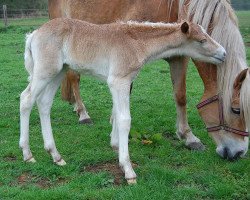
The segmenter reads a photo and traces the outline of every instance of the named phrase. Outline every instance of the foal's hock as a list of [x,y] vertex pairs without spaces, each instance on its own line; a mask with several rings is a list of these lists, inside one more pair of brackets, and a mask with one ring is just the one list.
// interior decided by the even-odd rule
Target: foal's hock
[[188,22],[177,24],[151,23],[122,22],[105,25],[96,25],[72,19],[55,19],[45,24],[40,28],[27,36],[25,51],[25,66],[30,76],[30,82],[25,90],[21,93],[20,108],[20,123],[21,127],[20,146],[22,148],[24,161],[35,162],[29,147],[29,120],[32,107],[35,102],[37,102],[41,123],[45,149],[50,152],[54,162],[59,165],[66,164],[57,150],[55,144],[52,132],[50,117],[50,112],[54,96],[64,76],[66,69],[70,68],[81,73],[88,73],[106,80],[111,91],[113,103],[112,116],[113,116],[111,138],[111,146],[119,150],[119,163],[125,174],[125,177],[130,184],[136,182],[136,175],[132,167],[129,156],[128,145],[128,136],[130,129],[131,121],[129,105],[130,85],[142,66],[147,62],[152,60],[174,56],[181,55],[189,56],[196,59],[217,64],[223,62],[226,54],[224,48],[207,35],[201,26]]

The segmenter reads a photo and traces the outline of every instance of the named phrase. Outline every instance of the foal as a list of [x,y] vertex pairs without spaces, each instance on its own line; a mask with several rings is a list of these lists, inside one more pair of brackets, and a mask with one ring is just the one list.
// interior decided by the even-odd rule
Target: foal
[[29,121],[31,110],[35,101],[37,102],[41,123],[45,149],[51,153],[54,162],[59,165],[64,165],[66,164],[57,150],[55,144],[52,132],[50,117],[50,112],[54,96],[63,78],[67,68],[86,74],[87,73],[97,76],[107,81],[109,87],[112,95],[113,104],[112,117],[111,146],[119,150],[119,163],[124,173],[128,183],[136,183],[136,175],[132,167],[129,156],[128,147],[128,137],[131,121],[129,104],[130,84],[136,76],[143,65],[147,62],[157,59],[180,55],[189,56],[196,59],[217,64],[223,62],[226,54],[224,48],[207,35],[203,29],[198,25],[188,22],[184,22],[180,24],[146,23],[129,22],[125,23],[120,22],[106,25],[96,25],[77,20],[69,19],[55,19],[45,24],[37,30],[27,36],[25,51],[25,66],[30,76],[29,78],[30,82],[25,90],[22,92],[20,100],[20,125],[21,123],[20,147],[22,148],[24,160],[28,162],[35,162],[29,147]]

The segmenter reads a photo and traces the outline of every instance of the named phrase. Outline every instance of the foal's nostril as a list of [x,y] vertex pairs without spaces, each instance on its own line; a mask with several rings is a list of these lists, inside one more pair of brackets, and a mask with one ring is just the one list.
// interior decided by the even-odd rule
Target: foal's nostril
[[228,155],[228,148],[226,146],[223,150],[223,155],[221,156],[225,159],[227,159]]

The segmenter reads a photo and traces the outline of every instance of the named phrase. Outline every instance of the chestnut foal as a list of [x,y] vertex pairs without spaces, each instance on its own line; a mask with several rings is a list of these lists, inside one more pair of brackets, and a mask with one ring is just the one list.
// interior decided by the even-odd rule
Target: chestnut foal
[[57,150],[55,144],[52,132],[50,117],[50,112],[54,96],[68,68],[83,73],[88,73],[106,80],[112,95],[113,104],[112,117],[111,146],[118,149],[119,153],[119,163],[124,173],[128,183],[136,183],[136,175],[132,167],[129,156],[128,145],[128,137],[131,121],[129,104],[130,88],[131,83],[145,63],[157,59],[180,55],[188,56],[195,59],[216,64],[223,62],[226,54],[224,48],[216,42],[206,33],[202,27],[194,23],[186,22],[175,24],[153,23],[121,22],[105,25],[96,25],[78,20],[70,19],[61,19],[59,18],[48,22],[34,32],[27,36],[25,51],[25,66],[30,75],[30,82],[25,90],[21,93],[20,108],[20,122],[21,126],[20,147],[22,148],[24,160],[28,162],[35,162],[29,147],[29,120],[32,107],[35,102],[37,102],[41,123],[45,149],[51,153],[54,162],[59,165],[64,165],[66,164]]

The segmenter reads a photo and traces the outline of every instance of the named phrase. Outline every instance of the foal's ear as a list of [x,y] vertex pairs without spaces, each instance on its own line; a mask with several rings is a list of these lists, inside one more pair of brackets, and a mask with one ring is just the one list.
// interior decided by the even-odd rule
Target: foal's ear
[[237,90],[240,90],[243,82],[245,79],[248,71],[248,67],[247,69],[242,70],[237,76],[234,82],[233,88]]
[[187,22],[183,22],[181,26],[181,30],[185,35],[189,30],[189,26]]

